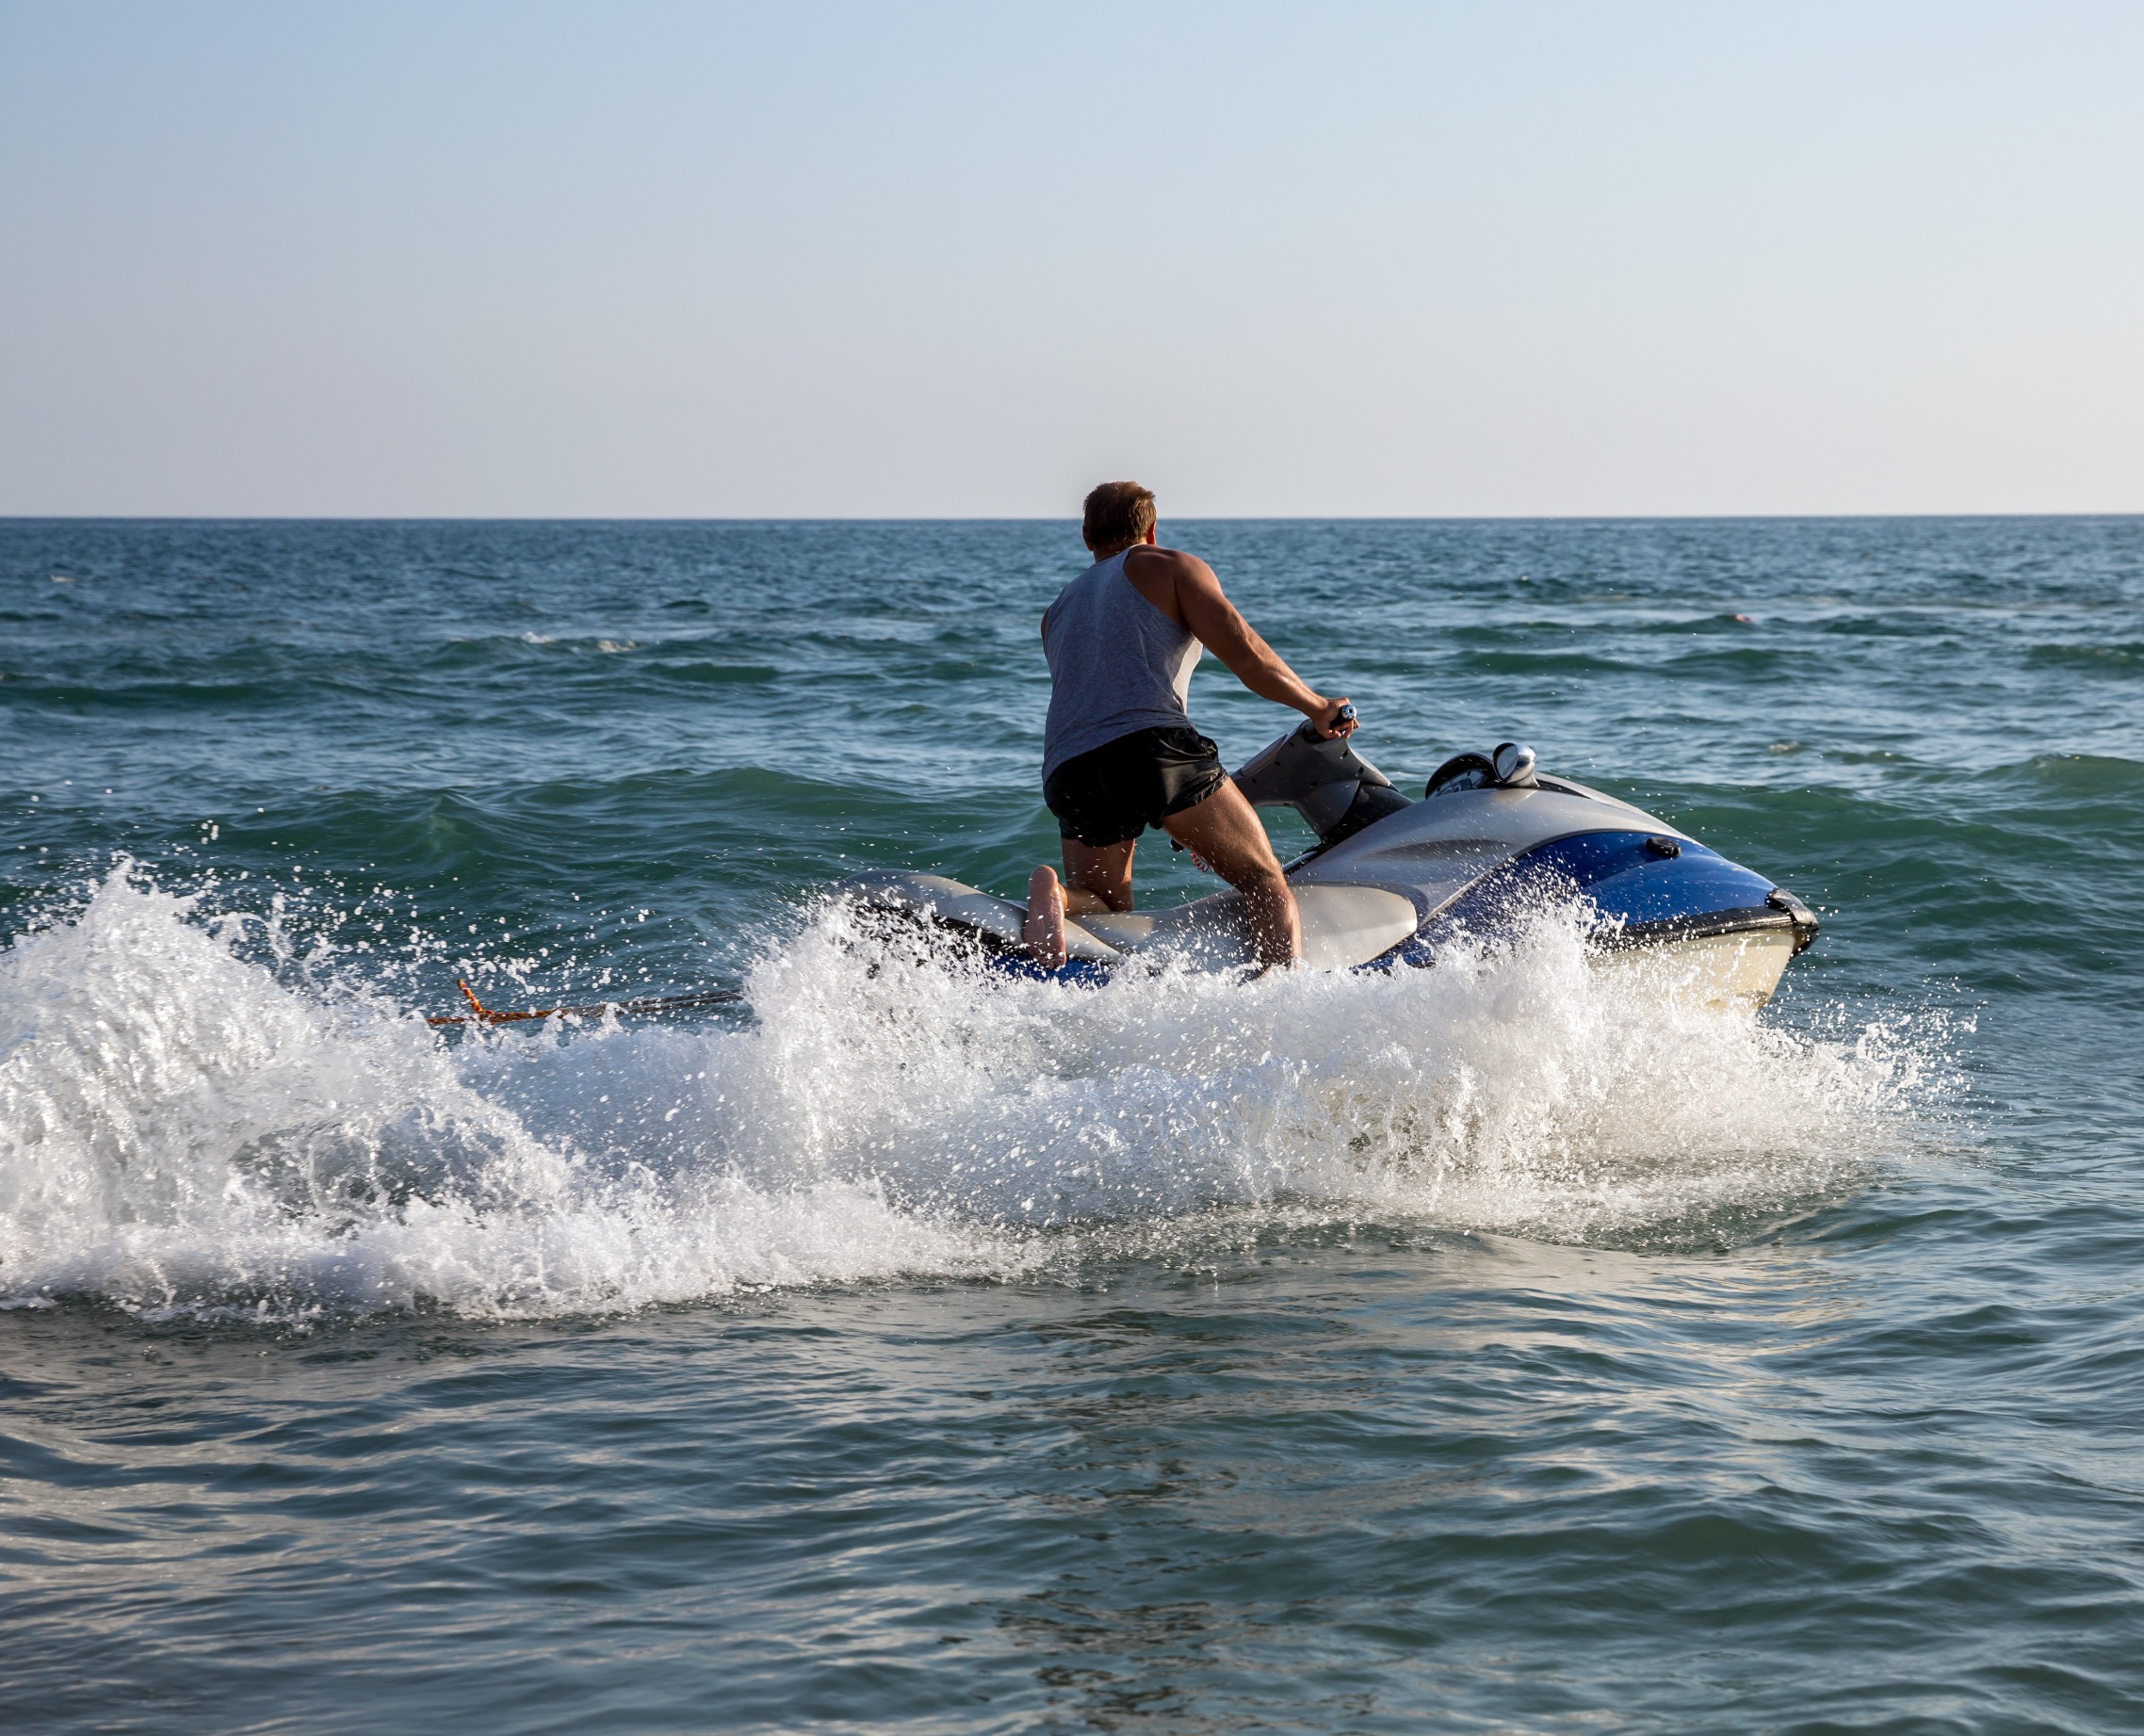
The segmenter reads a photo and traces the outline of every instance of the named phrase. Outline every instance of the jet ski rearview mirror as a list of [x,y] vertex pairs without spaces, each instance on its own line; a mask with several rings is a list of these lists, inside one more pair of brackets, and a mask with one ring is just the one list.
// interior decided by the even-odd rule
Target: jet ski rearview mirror
[[1539,785],[1535,751],[1521,743],[1504,742],[1488,754],[1470,751],[1452,756],[1432,773],[1423,791],[1425,799],[1458,791],[1496,788],[1537,788]]
[[1535,752],[1529,746],[1514,742],[1504,742],[1496,748],[1491,756],[1496,781],[1500,787],[1518,788],[1538,787]]

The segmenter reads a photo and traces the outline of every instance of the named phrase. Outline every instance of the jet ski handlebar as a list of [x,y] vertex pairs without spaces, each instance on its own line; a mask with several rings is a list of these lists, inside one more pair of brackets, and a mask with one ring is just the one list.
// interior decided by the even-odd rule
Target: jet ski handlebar
[[[1326,737],[1308,719],[1254,756],[1233,774],[1233,781],[1252,804],[1293,806],[1324,843],[1332,843],[1407,803],[1381,771],[1356,753],[1347,737]],[[1355,709],[1351,704],[1335,715],[1335,724],[1353,719]]]
[[[1410,803],[1376,768],[1356,751],[1349,737],[1325,736],[1308,719],[1253,757],[1233,774],[1233,782],[1254,806],[1293,806],[1326,846]],[[1488,754],[1467,753],[1447,761],[1427,782],[1425,798],[1459,789],[1500,788],[1526,790],[1539,787],[1535,751],[1525,744],[1506,741]],[[1353,719],[1355,708],[1347,704],[1335,714],[1335,725]]]

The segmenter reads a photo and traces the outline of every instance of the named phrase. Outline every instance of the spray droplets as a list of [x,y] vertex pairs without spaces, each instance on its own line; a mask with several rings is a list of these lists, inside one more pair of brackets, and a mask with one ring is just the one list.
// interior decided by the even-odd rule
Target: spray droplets
[[1388,977],[1275,973],[1247,987],[1194,974],[1127,978],[1092,992],[947,967],[832,905],[759,961],[748,991],[758,1022],[525,1029],[447,1043],[375,990],[309,987],[283,949],[258,961],[185,900],[115,874],[73,918],[20,937],[0,959],[0,1299],[18,1306],[83,1294],[142,1310],[306,1316],[430,1303],[474,1315],[537,1315],[634,1307],[781,1285],[1069,1271],[1127,1236],[1179,1257],[1229,1224],[1328,1216],[1486,1228],[1565,1241],[1705,1237],[1854,1184],[1893,1142],[1913,1079],[1908,1051],[1871,1030],[1827,1044],[1700,1013],[1592,970],[1571,924],[1546,918],[1513,955]]

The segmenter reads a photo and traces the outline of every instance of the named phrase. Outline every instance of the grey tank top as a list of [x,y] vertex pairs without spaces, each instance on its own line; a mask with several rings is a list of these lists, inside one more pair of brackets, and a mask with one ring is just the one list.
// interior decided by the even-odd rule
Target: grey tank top
[[1132,732],[1151,727],[1188,726],[1188,683],[1202,648],[1197,638],[1149,603],[1124,575],[1128,549],[1096,563],[1066,585],[1044,614],[1043,640],[1052,683],[1046,730],[1043,779],[1066,761]]

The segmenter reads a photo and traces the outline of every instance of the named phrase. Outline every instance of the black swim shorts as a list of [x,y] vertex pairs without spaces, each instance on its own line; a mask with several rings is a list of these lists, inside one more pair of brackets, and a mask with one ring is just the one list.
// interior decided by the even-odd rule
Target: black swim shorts
[[1206,800],[1226,781],[1215,743],[1189,725],[1139,729],[1065,761],[1044,782],[1045,802],[1059,820],[1062,835],[1093,848],[1104,848],[1137,837],[1145,829]]

